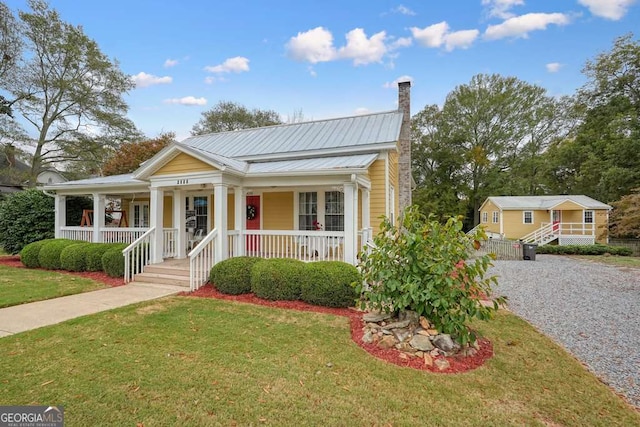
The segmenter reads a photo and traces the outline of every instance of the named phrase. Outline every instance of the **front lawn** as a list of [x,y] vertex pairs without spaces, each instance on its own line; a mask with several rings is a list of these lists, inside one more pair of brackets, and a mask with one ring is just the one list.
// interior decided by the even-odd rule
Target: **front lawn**
[[584,255],[582,256],[575,256],[576,258],[583,259],[595,262],[617,266],[623,267],[640,268],[640,257],[620,256],[608,256]]
[[501,311],[494,322],[474,325],[493,340],[496,355],[480,368],[464,374],[436,374],[399,367],[373,358],[351,340],[347,318],[207,299],[173,297],[68,321],[62,324],[0,339],[0,383],[2,387],[2,404],[64,405],[67,425],[275,425],[279,426],[388,425],[451,425],[455,426],[526,425],[640,425],[640,416],[568,354],[517,317]]
[[0,265],[0,308],[37,301],[106,288],[107,286],[97,281],[51,271],[17,268]]

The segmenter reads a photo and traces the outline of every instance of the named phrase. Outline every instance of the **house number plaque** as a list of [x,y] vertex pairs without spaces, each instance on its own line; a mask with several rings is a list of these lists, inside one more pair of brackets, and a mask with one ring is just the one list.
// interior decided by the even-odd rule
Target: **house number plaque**
[[183,185],[188,184],[188,179],[178,179],[177,181],[177,185]]

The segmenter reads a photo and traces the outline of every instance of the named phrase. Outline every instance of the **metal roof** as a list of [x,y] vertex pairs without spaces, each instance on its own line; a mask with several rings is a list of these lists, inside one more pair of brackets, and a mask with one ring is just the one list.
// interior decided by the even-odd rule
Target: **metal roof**
[[606,204],[584,195],[549,195],[547,196],[507,196],[489,197],[488,200],[492,201],[496,206],[504,210],[520,210],[524,209],[539,210],[547,210],[552,208],[557,205],[566,201],[570,201],[578,204],[588,209],[612,209],[612,207]]
[[148,185],[148,182],[133,178],[133,174],[124,174],[120,175],[116,175],[100,177],[71,181],[44,186],[47,188],[68,188],[73,186],[88,187],[96,186],[100,185],[127,184],[131,185],[132,184]]
[[279,154],[302,153],[317,150],[329,150],[338,148],[374,146],[378,144],[395,143],[399,137],[402,120],[402,112],[392,111],[372,114],[291,124],[271,126],[195,136],[182,140],[181,144],[230,158],[240,159],[249,157]]
[[366,168],[378,158],[378,153],[361,155],[330,157],[292,160],[252,163],[249,165],[248,175],[255,174],[284,173],[319,171],[337,171],[347,169],[359,169]]

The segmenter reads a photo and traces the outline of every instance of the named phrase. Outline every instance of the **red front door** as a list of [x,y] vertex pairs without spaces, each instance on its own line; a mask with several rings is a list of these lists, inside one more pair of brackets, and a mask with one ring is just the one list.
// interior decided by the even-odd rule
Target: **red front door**
[[[246,196],[246,207],[247,205],[246,214],[246,230],[260,230],[261,217],[260,200],[260,196],[254,195]],[[249,253],[253,252],[255,253],[260,251],[260,236],[248,235],[246,239],[246,249]]]

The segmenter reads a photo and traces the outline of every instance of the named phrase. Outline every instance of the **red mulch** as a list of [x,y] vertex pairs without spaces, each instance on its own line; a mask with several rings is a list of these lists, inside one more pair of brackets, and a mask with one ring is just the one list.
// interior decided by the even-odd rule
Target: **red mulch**
[[[125,284],[122,278],[114,278],[109,276],[103,272],[72,272],[60,270],[56,270],[56,272],[91,279],[105,284],[112,287],[121,286]],[[17,268],[25,268],[25,266],[21,263],[19,255],[13,256],[0,256],[0,265]],[[43,270],[43,269],[37,268]]]
[[[400,366],[440,373],[456,373],[467,372],[480,366],[493,355],[493,345],[488,339],[478,339],[479,351],[473,356],[463,357],[459,356],[447,357],[450,367],[441,371],[434,366],[426,366],[422,358],[412,357],[404,360],[401,356],[401,352],[395,349],[381,349],[375,343],[367,344],[362,342],[364,323],[362,319],[363,312],[354,309],[340,308],[332,308],[316,306],[300,301],[271,301],[258,298],[254,294],[230,295],[221,293],[210,284],[208,284],[193,293],[185,292],[180,294],[184,296],[210,298],[260,305],[271,307],[323,313],[344,316],[350,318],[351,336],[354,342],[372,355],[380,359]],[[443,356],[439,356],[433,359],[446,358]]]

